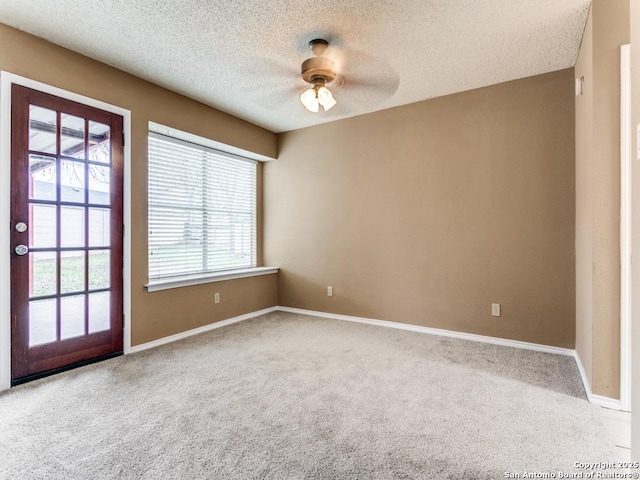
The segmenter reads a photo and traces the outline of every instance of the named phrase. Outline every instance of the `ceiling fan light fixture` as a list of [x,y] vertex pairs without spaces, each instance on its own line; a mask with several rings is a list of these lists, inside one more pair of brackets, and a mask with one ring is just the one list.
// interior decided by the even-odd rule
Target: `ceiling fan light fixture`
[[318,101],[323,107],[326,112],[331,108],[337,103],[329,89],[323,86],[319,88],[317,93]]
[[315,113],[319,112],[319,100],[317,96],[315,88],[309,88],[303,92],[300,96],[300,100],[304,107],[309,111]]

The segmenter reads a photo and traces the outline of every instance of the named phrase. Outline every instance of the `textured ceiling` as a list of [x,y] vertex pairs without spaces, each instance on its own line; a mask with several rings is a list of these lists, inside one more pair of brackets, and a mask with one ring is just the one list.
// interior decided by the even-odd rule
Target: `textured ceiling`
[[[291,130],[501,82],[571,67],[575,62],[591,0],[325,0],[317,3],[288,0],[0,0],[0,21],[200,101],[275,132]],[[299,75],[301,62],[312,55],[307,46],[310,39],[325,38],[332,44],[326,54],[336,57],[346,81],[341,88],[331,88],[339,104],[328,112],[311,113],[304,110],[297,96],[307,87]]]

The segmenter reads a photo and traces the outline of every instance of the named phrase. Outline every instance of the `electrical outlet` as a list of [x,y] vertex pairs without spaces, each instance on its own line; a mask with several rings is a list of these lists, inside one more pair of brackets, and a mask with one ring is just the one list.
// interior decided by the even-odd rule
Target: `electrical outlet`
[[501,305],[498,303],[493,303],[492,306],[492,316],[496,317],[500,317],[501,315]]
[[214,302],[215,304],[219,304],[220,302],[220,295],[217,291],[214,295]]
[[327,289],[327,296],[329,296],[329,297],[333,296],[333,288],[332,286],[328,286]]

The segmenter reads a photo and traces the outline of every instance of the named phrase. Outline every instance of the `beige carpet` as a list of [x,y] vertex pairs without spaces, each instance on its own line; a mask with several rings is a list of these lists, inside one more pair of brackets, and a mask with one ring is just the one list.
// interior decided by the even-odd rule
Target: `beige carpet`
[[587,403],[573,358],[326,319],[277,312],[164,346],[92,365],[17,387],[0,395],[0,479],[490,479],[505,478],[505,472],[578,472],[573,462],[612,461],[615,456],[597,408]]

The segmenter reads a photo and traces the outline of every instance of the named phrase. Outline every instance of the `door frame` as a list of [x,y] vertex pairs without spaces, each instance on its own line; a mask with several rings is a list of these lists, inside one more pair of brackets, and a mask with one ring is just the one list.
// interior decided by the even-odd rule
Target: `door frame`
[[123,346],[125,355],[131,351],[131,179],[131,149],[130,145],[131,133],[131,114],[129,110],[33,80],[5,71],[0,71],[0,191],[4,192],[0,198],[0,225],[4,226],[0,231],[0,391],[10,388],[11,384],[11,326],[10,247],[10,229],[6,228],[10,223],[10,213],[11,193],[10,189],[11,155],[11,85],[16,84],[83,104],[122,116],[125,139],[123,154],[123,222],[124,226],[123,245],[123,312],[124,316],[123,335]]
[[621,277],[620,286],[620,409],[624,411],[631,411],[632,380],[631,363],[632,348],[631,339],[632,304],[632,258],[632,189],[631,104],[631,63],[630,44],[620,46],[620,148],[621,156],[620,171],[621,175],[620,232]]

